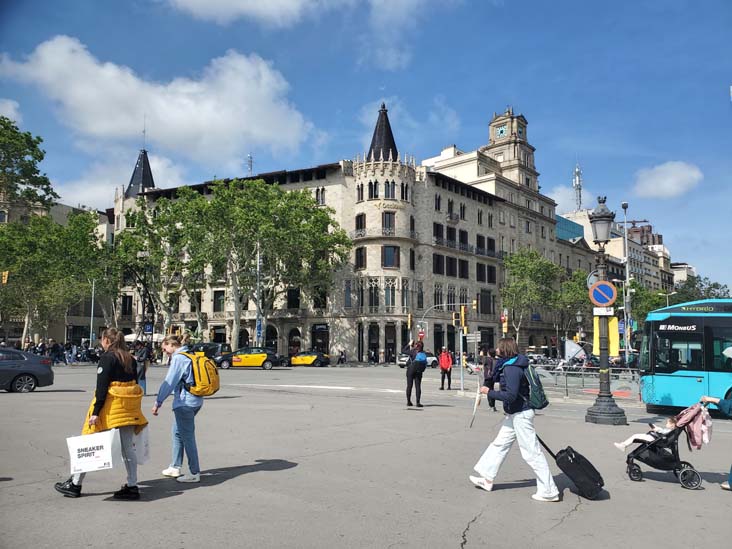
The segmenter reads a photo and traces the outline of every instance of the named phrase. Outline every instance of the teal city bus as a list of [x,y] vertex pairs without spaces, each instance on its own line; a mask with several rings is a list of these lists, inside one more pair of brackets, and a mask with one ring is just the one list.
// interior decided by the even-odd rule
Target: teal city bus
[[641,399],[649,406],[687,407],[699,401],[701,395],[710,395],[722,398],[732,398],[732,299],[714,299],[679,304],[649,312],[645,323],[639,358],[639,367],[641,378]]

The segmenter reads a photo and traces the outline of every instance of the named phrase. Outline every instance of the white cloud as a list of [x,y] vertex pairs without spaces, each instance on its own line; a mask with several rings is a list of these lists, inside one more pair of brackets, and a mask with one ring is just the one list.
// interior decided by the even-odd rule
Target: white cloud
[[4,116],[14,121],[18,125],[22,124],[22,116],[19,109],[19,102],[9,99],[0,98],[0,116]]
[[456,111],[446,104],[446,99],[440,95],[433,100],[433,109],[429,112],[428,117],[429,124],[436,130],[439,130],[441,134],[449,137],[457,134],[460,128],[461,124],[460,118]]
[[231,49],[221,57],[212,60],[198,77],[178,77],[166,83],[144,80],[128,67],[96,59],[78,39],[66,36],[57,36],[39,45],[26,61],[18,62],[3,54],[0,58],[0,75],[34,84],[56,103],[62,120],[83,139],[116,142],[139,139],[143,120],[147,120],[148,142],[167,151],[181,154],[206,166],[233,172],[240,171],[247,152],[257,147],[269,147],[274,151],[295,151],[313,130],[312,126],[286,98],[289,88],[288,82],[270,63],[254,54],[246,56]]
[[[575,191],[572,186],[566,185],[558,185],[548,190],[545,194],[551,198],[557,203],[556,212],[559,215],[577,210],[576,197]],[[582,208],[584,209],[596,207],[593,201],[595,196],[594,192],[587,188],[583,188],[582,196],[583,200]]]
[[685,194],[700,184],[704,177],[702,171],[695,165],[680,161],[671,161],[649,168],[643,168],[636,173],[634,191],[637,196],[655,198],[671,198]]
[[356,4],[360,0],[167,0],[170,5],[199,19],[215,22],[219,24],[227,24],[241,18],[252,19],[264,24],[280,27],[290,26],[298,22],[307,15],[311,15],[333,9]]

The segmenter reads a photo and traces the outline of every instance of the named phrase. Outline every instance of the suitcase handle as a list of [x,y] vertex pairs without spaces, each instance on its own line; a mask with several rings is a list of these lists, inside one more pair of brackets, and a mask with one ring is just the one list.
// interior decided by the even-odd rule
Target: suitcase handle
[[538,440],[543,447],[552,457],[552,458],[556,460],[556,455],[546,444],[537,433],[536,436]]

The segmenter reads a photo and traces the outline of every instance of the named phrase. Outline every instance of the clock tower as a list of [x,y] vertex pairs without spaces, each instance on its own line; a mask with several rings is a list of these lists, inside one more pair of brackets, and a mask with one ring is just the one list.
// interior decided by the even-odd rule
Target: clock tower
[[535,148],[528,143],[527,136],[527,121],[522,114],[515,115],[511,106],[508,106],[505,112],[500,114],[495,113],[489,124],[489,144],[481,148],[482,152],[501,164],[502,175],[520,185],[538,192],[538,177],[539,173],[535,170],[534,157]]

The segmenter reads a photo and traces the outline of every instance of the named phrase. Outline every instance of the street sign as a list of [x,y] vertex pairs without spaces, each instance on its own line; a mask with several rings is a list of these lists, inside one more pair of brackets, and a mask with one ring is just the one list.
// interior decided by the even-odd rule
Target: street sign
[[262,322],[261,318],[257,318],[256,321],[256,337],[257,341],[261,341],[262,335]]
[[149,322],[145,322],[143,329],[143,332],[145,335],[149,335],[153,333],[153,323]]
[[597,270],[593,270],[588,276],[586,281],[588,290],[597,282],[599,281],[599,274]]
[[618,325],[618,329],[619,333],[624,334],[625,330],[625,324],[624,320],[619,320]]
[[598,281],[591,286],[589,290],[589,299],[596,307],[609,307],[613,305],[617,298],[617,290],[613,284],[607,281]]
[[614,316],[614,308],[612,307],[596,307],[594,308],[593,309],[593,315],[596,316]]
[[418,338],[419,340],[423,340],[425,337],[425,333],[424,331],[420,329],[418,333]]
[[475,343],[479,342],[481,338],[481,334],[479,333],[470,333],[466,335],[466,341],[469,343]]

